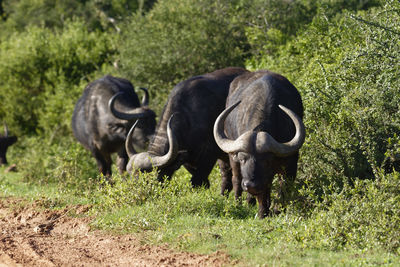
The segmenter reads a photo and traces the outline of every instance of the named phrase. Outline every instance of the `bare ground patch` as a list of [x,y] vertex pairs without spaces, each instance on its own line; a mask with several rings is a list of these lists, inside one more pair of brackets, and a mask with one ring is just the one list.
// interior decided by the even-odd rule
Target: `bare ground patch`
[[234,265],[229,256],[221,252],[217,252],[211,255],[205,255],[174,251],[165,245],[156,246],[142,245],[136,235],[114,235],[91,229],[89,225],[91,219],[85,216],[72,217],[67,214],[85,214],[89,208],[85,206],[75,206],[56,211],[40,209],[37,203],[26,203],[19,199],[7,198],[0,198],[0,267],[7,266],[221,266]]

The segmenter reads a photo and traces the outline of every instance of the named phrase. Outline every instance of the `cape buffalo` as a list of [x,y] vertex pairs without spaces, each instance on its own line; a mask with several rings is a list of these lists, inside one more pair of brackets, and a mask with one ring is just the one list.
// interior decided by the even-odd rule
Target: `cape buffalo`
[[4,123],[4,136],[0,136],[0,166],[3,165],[7,165],[6,154],[8,147],[15,143],[17,141],[17,137],[15,136],[9,136],[8,128],[6,123]]
[[154,133],[156,123],[155,120],[155,113],[148,108],[148,91],[144,89],[145,95],[141,105],[132,85],[128,80],[107,75],[87,85],[81,97],[78,101],[75,107],[72,119],[72,127],[74,135],[81,144],[92,153],[96,160],[100,171],[102,174],[109,177],[111,174],[111,154],[117,152],[117,165],[121,173],[126,169],[126,165],[128,161],[128,156],[125,150],[125,142],[127,133],[135,120],[141,118],[140,131],[135,133],[134,144],[140,148],[145,149],[150,136]]
[[243,189],[256,197],[259,206],[258,215],[261,219],[269,215],[271,186],[275,174],[280,173],[285,179],[295,179],[297,170],[298,152],[305,139],[305,129],[302,121],[303,113],[303,107],[300,95],[295,87],[284,76],[265,70],[261,70],[256,72],[246,73],[236,78],[231,84],[225,110],[218,117],[214,126],[214,137],[219,147],[229,155],[233,175],[232,180],[236,197],[240,196]]
[[193,186],[204,186],[209,187],[208,177],[217,159],[227,155],[220,150],[216,144],[212,132],[214,121],[224,108],[230,82],[239,75],[247,71],[242,68],[230,67],[202,75],[193,77],[181,82],[174,87],[165,105],[153,139],[150,143],[148,151],[134,155],[134,150],[129,148],[130,134],[127,139],[127,150],[131,154],[127,169],[130,173],[133,168],[144,171],[149,171],[156,167],[159,171],[158,179],[162,180],[164,176],[170,178],[175,171],[182,165],[192,174],[191,182]]

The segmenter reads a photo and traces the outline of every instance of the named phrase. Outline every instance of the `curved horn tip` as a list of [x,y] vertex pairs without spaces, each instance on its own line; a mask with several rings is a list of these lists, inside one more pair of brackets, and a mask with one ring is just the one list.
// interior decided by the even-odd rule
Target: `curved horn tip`
[[175,159],[178,154],[179,150],[178,144],[175,136],[171,128],[171,121],[175,114],[175,113],[170,116],[168,121],[167,130],[168,140],[169,144],[169,150],[165,155],[161,156],[153,156],[148,153],[150,152],[144,152],[137,154],[132,157],[132,161],[134,166],[140,169],[147,169],[156,167],[157,168],[161,168],[168,165]]
[[177,113],[173,113],[170,117],[167,124],[167,131],[168,139],[171,146],[172,141],[171,143],[171,141],[175,140],[175,137],[171,127],[171,122],[173,118]]
[[149,116],[149,112],[148,110],[141,107],[134,108],[132,111],[125,113],[117,110],[114,105],[115,105],[115,101],[118,96],[122,94],[126,94],[124,93],[126,92],[120,91],[118,92],[112,96],[108,103],[109,110],[113,116],[114,116],[119,119],[131,121],[135,119],[138,119],[143,118]]
[[258,146],[258,150],[261,152],[269,152],[267,151],[273,152],[278,155],[285,156],[289,155],[300,149],[303,144],[305,140],[305,129],[304,124],[302,120],[295,112],[288,108],[282,105],[278,105],[280,109],[281,109],[290,117],[293,122],[295,126],[296,130],[295,136],[289,142],[283,143],[278,142],[271,136],[268,133],[264,132],[266,138],[263,138],[269,142],[263,141]]
[[126,138],[125,143],[125,149],[130,159],[135,153],[136,155],[136,152],[132,144],[132,136],[135,128],[139,120],[136,120],[136,121],[132,126]]
[[235,141],[236,140],[232,140],[228,139],[224,132],[224,123],[226,118],[232,110],[238,106],[241,102],[242,101],[239,101],[227,108],[222,112],[220,114],[217,118],[214,123],[213,132],[214,138],[217,144],[220,148],[222,150],[227,153],[231,153],[237,149],[237,145]]
[[110,99],[108,103],[108,105],[110,109],[113,109],[116,98],[121,95],[125,93],[122,91],[118,91],[120,92],[115,93]]
[[239,105],[241,102],[241,100],[240,100],[235,103],[236,104],[231,105],[231,107],[232,109]]
[[172,119],[177,113],[175,113],[177,112],[173,113],[170,117],[168,121],[168,125],[170,123]]
[[288,108],[281,104],[278,104],[278,107],[283,110],[290,110]]
[[149,102],[149,93],[147,88],[141,87],[139,88],[144,91],[144,95],[142,99],[142,106],[148,106]]

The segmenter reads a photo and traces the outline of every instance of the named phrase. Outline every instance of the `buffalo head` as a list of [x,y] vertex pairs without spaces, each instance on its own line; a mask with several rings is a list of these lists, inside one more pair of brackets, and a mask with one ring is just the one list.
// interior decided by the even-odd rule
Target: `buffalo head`
[[[139,88],[144,91],[144,95],[142,99],[141,107],[127,111],[120,111],[115,107],[115,103],[118,98],[124,97],[125,92],[121,91],[115,94],[109,101],[109,109],[114,116],[119,119],[127,121],[136,121],[135,126],[136,130],[130,137],[129,146],[135,145],[136,148],[141,150],[146,149],[150,138],[154,133],[156,124],[155,117],[155,113],[148,107],[149,101],[149,94],[147,88]],[[130,148],[131,151],[135,148]]]
[[169,165],[175,159],[178,154],[178,149],[177,140],[171,128],[171,121],[175,115],[173,115],[168,119],[167,129],[168,143],[170,144],[168,152],[164,155],[160,156],[152,155],[148,152],[144,152],[137,154],[131,145],[132,143],[132,137],[136,127],[139,121],[134,124],[128,134],[127,139],[125,144],[126,150],[130,159],[127,166],[127,170],[130,174],[134,167],[143,171],[151,171],[154,167],[161,168]]

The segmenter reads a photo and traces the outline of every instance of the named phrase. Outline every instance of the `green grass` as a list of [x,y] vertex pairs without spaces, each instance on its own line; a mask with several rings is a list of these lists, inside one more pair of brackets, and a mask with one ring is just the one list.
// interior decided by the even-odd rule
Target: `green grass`
[[13,172],[5,173],[5,168],[0,166],[0,197],[12,197],[23,198],[31,201],[38,200],[42,200],[43,205],[49,208],[64,207],[71,204],[89,204],[89,199],[70,193],[71,194],[65,194],[61,189],[57,183],[39,184],[30,182],[26,182],[23,176],[18,172]]
[[33,199],[43,196],[53,197],[56,195],[57,189],[56,185],[50,186],[41,186],[31,183],[24,182],[22,177],[20,173],[13,172],[5,173],[5,168],[1,166],[0,171],[0,196],[7,196],[22,197],[26,198]]
[[238,261],[238,266],[398,266],[400,259],[396,250],[391,251],[381,246],[360,248],[350,243],[340,246],[330,246],[324,238],[332,242],[336,240],[322,234],[326,229],[317,223],[326,221],[321,220],[320,216],[333,216],[327,212],[317,209],[312,216],[305,217],[293,211],[261,220],[254,218],[256,207],[250,207],[246,204],[239,204],[230,196],[226,198],[219,195],[219,174],[216,168],[210,176],[211,189],[192,189],[189,183],[190,175],[182,169],[178,171],[171,181],[161,184],[157,182],[153,173],[141,175],[138,180],[114,175],[115,185],[112,187],[106,184],[88,189],[80,187],[73,190],[63,190],[63,184],[54,182],[44,185],[25,182],[20,173],[4,173],[4,167],[0,171],[0,196],[21,197],[30,200],[41,199],[47,208],[58,208],[72,204],[92,204],[90,214],[95,216],[94,227],[118,233],[136,233],[142,242],[149,244],[167,243],[175,249],[200,253],[212,253],[219,250],[225,252]]

